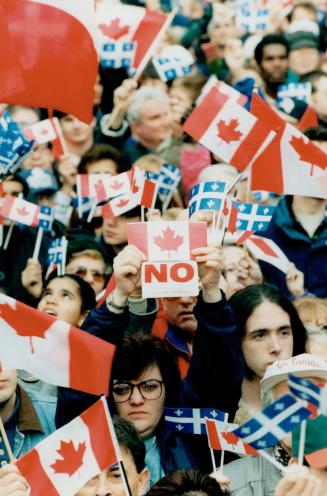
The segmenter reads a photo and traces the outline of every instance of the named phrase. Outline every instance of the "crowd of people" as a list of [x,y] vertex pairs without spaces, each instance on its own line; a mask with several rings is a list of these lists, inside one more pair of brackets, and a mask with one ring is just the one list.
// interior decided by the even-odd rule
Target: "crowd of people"
[[[15,171],[2,176],[2,193],[53,208],[54,220],[51,231],[44,233],[37,259],[33,255],[38,231],[34,227],[18,224],[4,218],[0,263],[1,292],[116,346],[107,400],[124,463],[124,475],[117,465],[108,467],[82,487],[75,496],[125,495],[127,478],[130,496],[156,495],[213,496],[327,496],[327,417],[323,415],[307,421],[303,463],[299,459],[300,430],[295,430],[266,451],[278,465],[263,457],[241,456],[226,452],[222,470],[214,471],[206,436],[170,431],[165,424],[165,408],[214,408],[228,414],[229,422],[241,425],[288,391],[287,375],[294,372],[318,384],[327,383],[327,193],[323,198],[250,191],[247,174],[237,181],[239,170],[206,150],[183,131],[183,124],[194,108],[209,78],[214,76],[250,99],[256,91],[283,120],[299,128],[309,108],[315,115],[315,123],[301,129],[312,142],[327,154],[327,3],[323,0],[262,0],[242,2],[237,0],[98,0],[94,3],[142,6],[156,12],[177,12],[156,49],[157,54],[169,46],[182,46],[194,60],[190,73],[163,82],[151,60],[136,81],[125,67],[109,68],[100,63],[95,87],[93,120],[87,124],[71,114],[53,111],[59,121],[66,150],[64,155],[57,156],[51,142],[36,145]],[[141,270],[147,255],[127,241],[127,224],[144,219],[140,205],[119,216],[102,219],[101,206],[83,216],[76,205],[78,174],[121,174],[136,166],[150,175],[158,174],[166,162],[180,169],[182,180],[165,208],[159,199],[146,217],[147,222],[166,220],[208,223],[208,244],[190,252],[198,267],[200,295],[142,299]],[[49,384],[23,370],[0,370],[0,416],[15,460],[22,457],[47,436],[85,411],[99,398],[88,393]],[[256,202],[276,207],[268,229],[261,235],[274,241],[290,261],[286,273],[267,262],[255,258],[245,244],[237,244],[232,232],[214,236],[212,211],[206,210],[187,215],[191,175],[192,185],[207,181],[222,181],[233,187],[230,194],[241,201]],[[1,434],[0,439],[0,496],[27,496],[29,485],[11,458]],[[3,104],[0,112],[8,111],[22,132],[49,116],[43,108]],[[63,273],[49,269],[48,254],[52,240],[66,236],[67,248]],[[258,23],[259,12],[265,11],[265,26],[245,24],[247,7]],[[294,83],[297,93],[281,100],[280,87]],[[325,461],[318,466],[309,455],[320,450]],[[300,82],[311,89],[306,100],[300,94]],[[105,290],[112,275],[116,281],[108,295]],[[216,467],[221,465],[221,452],[215,451]],[[105,302],[98,304],[105,293]]]

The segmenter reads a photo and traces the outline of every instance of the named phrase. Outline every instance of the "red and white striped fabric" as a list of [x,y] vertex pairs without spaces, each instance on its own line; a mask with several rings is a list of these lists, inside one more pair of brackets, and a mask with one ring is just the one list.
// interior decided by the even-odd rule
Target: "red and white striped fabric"
[[212,75],[203,87],[200,95],[198,98],[197,103],[199,103],[203,98],[211,89],[213,87],[217,88],[219,92],[227,96],[232,100],[236,102],[242,106],[246,103],[248,99],[246,95],[243,94],[231,86],[222,81],[218,80],[217,76]]
[[[113,176],[109,174],[81,174],[77,175],[76,185],[78,197],[96,198],[98,201],[102,201],[106,199],[113,198],[129,192],[131,188],[131,183],[130,178],[131,174],[129,171]],[[101,184],[101,190],[104,195],[100,194],[100,189],[96,186]],[[105,198],[101,197],[105,195]]]
[[165,14],[144,9],[145,8],[130,5],[114,4],[111,3],[107,4],[102,3],[97,5],[96,10],[96,15],[99,38],[102,45],[110,41],[128,41],[136,43],[136,52],[133,64],[134,69],[138,67],[159,34],[166,21],[167,17]]
[[51,142],[53,147],[53,150],[55,157],[59,157],[67,153],[67,149],[60,124],[57,117],[43,120],[34,124],[28,128],[24,130],[24,134],[28,140],[34,140],[38,145],[46,143]]
[[207,246],[207,225],[204,223],[193,222],[193,223],[174,221],[165,221],[161,222],[149,222],[129,223],[127,226],[128,243],[137,246],[146,256],[148,261],[176,261],[181,260],[183,261],[192,259],[191,252],[195,248]]
[[94,86],[98,69],[98,58],[96,48],[96,30],[94,4],[93,0],[2,0],[0,6],[0,17],[3,23],[0,33],[1,66],[0,97],[1,102],[57,109],[74,115],[83,121],[90,122],[93,116]]
[[270,125],[277,132],[272,140],[265,149],[261,151],[251,165],[250,186],[252,190],[264,190],[281,194],[300,195],[327,199],[327,191],[324,184],[327,168],[327,155],[296,128],[287,123],[262,100],[258,95],[254,93],[251,103],[251,112],[266,125]]
[[236,424],[228,423],[211,419],[206,419],[206,424],[209,447],[214,450],[224,451],[228,451],[234,453],[242,455],[246,455],[259,456],[259,454],[256,450],[246,443],[243,442],[239,437],[231,432],[238,427],[240,427]]
[[114,198],[104,205],[102,207],[102,216],[104,220],[113,218],[124,214],[139,205],[139,202],[135,195],[130,191],[118,197]]
[[50,496],[74,496],[79,489],[87,482],[108,467],[116,463],[120,457],[105,397],[102,397],[88,409],[79,416],[47,437],[28,453],[17,461],[17,466],[29,484],[31,496],[45,495]]
[[57,319],[51,315],[39,311],[5,295],[0,295],[0,370],[19,369],[24,369],[44,381],[54,385],[68,387],[93,394],[108,394],[112,360],[115,350],[115,346]]
[[289,264],[289,260],[284,253],[273,240],[266,238],[258,236],[252,235],[245,242],[246,246],[249,251],[256,259],[264,261],[274,266],[286,274]]
[[1,216],[10,220],[16,222],[26,225],[36,227],[38,224],[38,219],[39,207],[35,204],[27,201],[21,198],[17,198],[11,195],[7,195],[3,198],[0,210]]
[[273,138],[274,132],[241,106],[226,95],[220,92],[217,88],[213,87],[191,114],[183,126],[183,130],[206,147],[213,153],[226,162],[231,164],[241,171],[245,170],[260,150],[264,148]]
[[130,170],[131,176],[130,174],[131,186],[131,190],[134,195],[135,200],[141,205],[149,209],[153,208],[156,199],[157,187],[156,183],[146,178],[144,171],[135,166]]

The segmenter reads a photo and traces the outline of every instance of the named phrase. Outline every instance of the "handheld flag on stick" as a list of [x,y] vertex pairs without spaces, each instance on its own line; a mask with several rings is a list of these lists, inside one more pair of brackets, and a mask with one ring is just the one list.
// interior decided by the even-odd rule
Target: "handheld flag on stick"
[[25,138],[18,125],[11,117],[7,110],[0,118],[0,176],[15,172],[21,162],[27,158],[32,152],[33,141],[30,141]]
[[225,413],[213,408],[165,408],[164,412],[165,414],[165,424],[166,428],[172,431],[177,432],[191,434],[206,434],[206,419],[210,419],[223,421],[225,417]]

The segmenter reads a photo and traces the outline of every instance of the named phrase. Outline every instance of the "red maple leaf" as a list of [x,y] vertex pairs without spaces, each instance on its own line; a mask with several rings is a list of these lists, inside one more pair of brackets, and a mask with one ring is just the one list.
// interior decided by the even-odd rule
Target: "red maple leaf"
[[239,441],[239,437],[234,434],[233,432],[232,432],[225,431],[221,432],[222,436],[230,445],[235,446],[237,445]]
[[177,251],[179,247],[179,246],[183,244],[183,236],[177,235],[176,237],[174,230],[172,230],[169,226],[164,230],[162,231],[162,235],[155,236],[154,239],[154,243],[158,246],[160,247],[161,251],[168,251],[168,254],[170,258],[170,252],[173,251]]
[[228,124],[227,123],[226,121],[222,120],[217,123],[218,133],[218,137],[219,137],[224,141],[228,143],[232,142],[233,141],[237,141],[241,138],[242,134],[242,132],[236,130],[237,126],[238,128],[239,123],[238,119],[237,119],[232,118]]
[[121,37],[128,33],[130,28],[128,25],[121,25],[120,22],[121,22],[119,18],[115,18],[109,23],[111,24],[100,24],[99,27],[100,31],[106,36],[112,39],[118,40]]
[[30,338],[31,352],[34,353],[32,338],[37,337],[45,339],[45,334],[53,322],[54,318],[46,314],[36,313],[35,310],[24,305],[17,303],[15,308],[12,308],[10,304],[6,303],[0,305],[0,315],[15,331],[17,335],[28,337]]
[[119,208],[122,208],[126,206],[129,202],[129,199],[122,199],[115,205]]
[[111,184],[112,189],[116,190],[120,189],[123,185],[125,183],[121,182],[120,182],[116,180],[112,183],[112,186]]
[[49,131],[47,128],[43,128],[42,130],[41,128],[40,134],[45,135],[46,135],[50,132]]
[[55,473],[64,473],[71,477],[83,464],[83,459],[86,449],[86,442],[79,443],[76,450],[72,441],[66,442],[62,440],[60,442],[60,447],[57,451],[58,454],[61,455],[62,459],[56,460],[51,466]]
[[139,187],[136,182],[137,181],[133,180],[132,185],[132,193],[137,193],[139,191]]
[[21,216],[25,216],[29,214],[29,209],[24,206],[23,207],[17,208],[17,213]]
[[292,136],[290,144],[299,156],[300,160],[311,164],[310,176],[313,174],[313,168],[316,166],[322,168],[324,171],[327,165],[326,157],[323,153],[319,154],[320,149],[316,154],[316,149],[312,143],[308,140],[306,143],[303,137],[298,137]]

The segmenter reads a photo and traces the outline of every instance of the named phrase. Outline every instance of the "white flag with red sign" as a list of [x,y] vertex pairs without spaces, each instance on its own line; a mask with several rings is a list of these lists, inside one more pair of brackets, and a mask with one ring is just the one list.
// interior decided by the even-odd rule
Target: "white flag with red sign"
[[28,128],[24,130],[24,134],[27,139],[35,141],[37,145],[46,143],[51,142],[53,146],[53,150],[56,157],[59,157],[67,153],[67,147],[65,142],[60,124],[57,117],[43,120],[34,124]]
[[30,226],[36,227],[38,224],[38,219],[39,207],[35,204],[27,201],[21,198],[17,198],[11,195],[6,195],[3,199],[0,210],[1,216],[15,222]]
[[232,100],[236,102],[240,105],[243,106],[248,100],[247,96],[243,94],[231,86],[222,81],[218,80],[219,79],[215,76],[213,74],[202,88],[200,95],[197,100],[198,104],[203,98],[211,89],[213,87],[217,88],[219,92],[227,96]]
[[259,456],[259,453],[253,448],[242,440],[231,431],[235,430],[239,426],[235,424],[219,421],[212,419],[206,419],[206,424],[209,447],[214,450],[224,451],[228,451],[237,454],[242,455],[246,455]]
[[165,221],[161,222],[147,222],[131,223],[127,224],[128,243],[136,245],[146,256],[149,261],[183,261],[192,259],[191,252],[195,248],[207,246],[207,227],[206,223],[170,221]]
[[103,470],[117,463],[120,457],[110,415],[106,403],[106,399],[102,397],[88,409],[79,416],[47,437],[28,453],[17,461],[17,466],[29,484],[31,496],[45,495],[50,496],[74,496],[83,485]]
[[128,192],[118,197],[111,199],[109,202],[102,206],[102,215],[103,219],[108,219],[120,216],[131,210],[139,205],[138,199],[135,196],[130,190]]
[[184,131],[198,141],[216,155],[226,162],[231,164],[241,171],[244,171],[262,148],[266,146],[274,136],[274,132],[267,126],[250,113],[240,105],[226,95],[222,93],[215,87],[213,87],[194,110],[186,121],[183,127]]
[[[115,346],[55,318],[54,314],[43,313],[18,301],[5,295],[0,295],[0,370],[19,369],[24,369],[44,381],[54,385],[68,387],[93,394],[107,394],[108,392],[112,361],[115,350]],[[55,312],[50,307],[48,311]]]
[[278,246],[274,241],[268,238],[253,235],[245,241],[246,246],[249,251],[256,259],[264,261],[274,266],[283,272],[287,273],[289,264],[289,260],[285,254]]
[[76,187],[78,197],[83,198],[87,197],[90,198],[96,198],[98,202],[121,195],[129,192],[131,188],[131,180],[130,182],[131,172],[124,172],[113,176],[109,174],[81,174],[77,175]]
[[147,10],[142,7],[129,5],[115,4],[111,3],[107,4],[102,3],[97,5],[96,12],[98,35],[101,46],[104,47],[110,41],[117,41],[132,42],[136,44],[136,52],[132,67],[137,68],[158,36],[167,19],[165,14],[153,11]]

